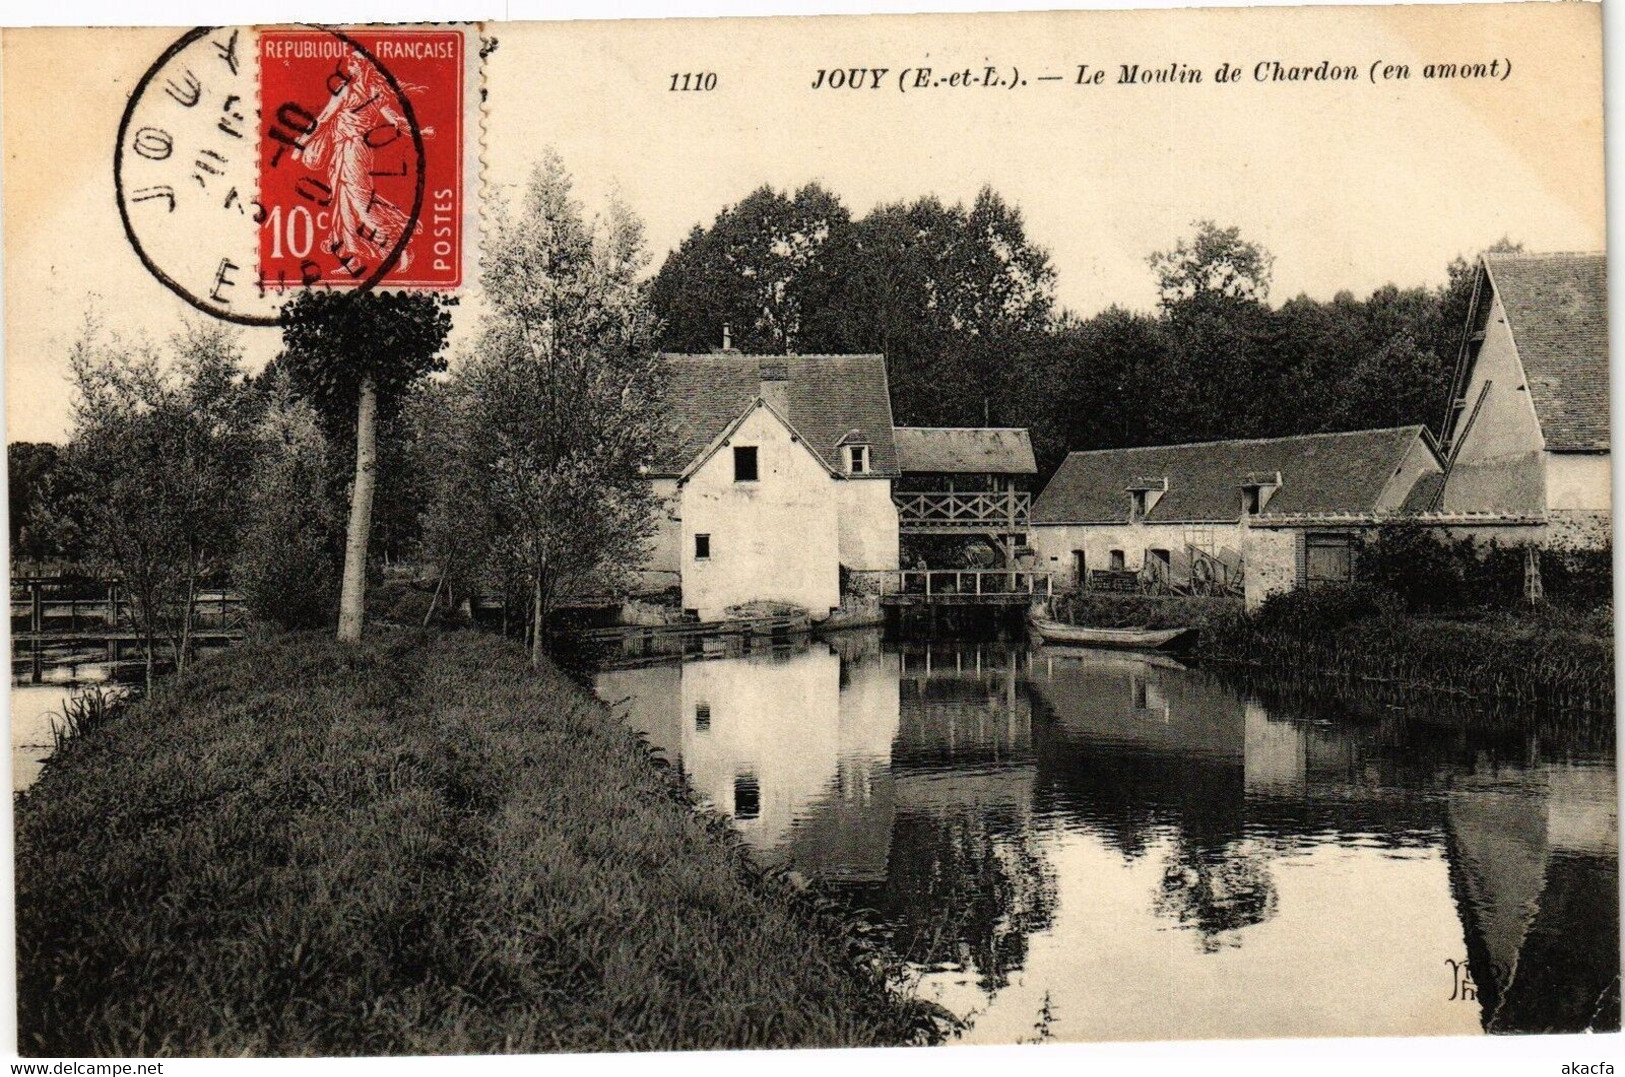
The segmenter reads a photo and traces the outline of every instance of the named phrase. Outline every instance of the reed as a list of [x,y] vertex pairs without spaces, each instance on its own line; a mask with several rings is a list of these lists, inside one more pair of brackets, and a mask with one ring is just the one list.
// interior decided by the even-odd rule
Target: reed
[[101,729],[124,712],[134,697],[134,691],[126,686],[106,685],[91,685],[75,689],[63,703],[61,714],[50,717],[50,726],[53,742],[53,755],[64,750],[70,740],[89,735]]
[[1282,678],[1306,675],[1391,688],[1408,693],[1434,693],[1512,708],[1612,713],[1615,700],[1612,640],[1584,632],[1554,627],[1546,618],[1505,613],[1469,620],[1413,617],[1399,610],[1381,594],[1357,587],[1297,592],[1272,598],[1256,613],[1217,618],[1205,626],[1197,653],[1206,661],[1243,666]]

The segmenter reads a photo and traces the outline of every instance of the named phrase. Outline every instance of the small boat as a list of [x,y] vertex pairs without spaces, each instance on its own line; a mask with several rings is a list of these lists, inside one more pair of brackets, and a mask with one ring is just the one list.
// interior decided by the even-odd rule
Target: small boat
[[1135,627],[1115,628],[1073,625],[1035,616],[1028,619],[1033,631],[1047,643],[1068,644],[1106,648],[1149,650],[1174,649],[1193,640],[1196,629],[1189,627],[1158,629]]

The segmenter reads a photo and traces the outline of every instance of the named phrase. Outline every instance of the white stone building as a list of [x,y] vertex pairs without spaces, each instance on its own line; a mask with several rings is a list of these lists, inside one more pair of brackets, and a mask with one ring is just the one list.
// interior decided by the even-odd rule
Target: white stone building
[[649,475],[667,504],[643,574],[645,588],[680,586],[682,609],[703,621],[725,620],[731,607],[762,601],[784,602],[807,609],[816,621],[841,604],[841,569],[864,574],[898,569],[899,525],[891,489],[898,472],[885,363],[880,355],[756,356],[727,351],[702,355],[666,355],[670,420],[659,461]]

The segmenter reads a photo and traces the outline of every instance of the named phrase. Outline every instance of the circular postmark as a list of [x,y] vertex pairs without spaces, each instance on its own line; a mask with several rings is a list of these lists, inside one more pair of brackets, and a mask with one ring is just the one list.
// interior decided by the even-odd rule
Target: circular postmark
[[167,49],[138,81],[121,118],[114,160],[115,189],[125,235],[148,272],[192,306],[215,317],[246,325],[278,325],[286,303],[305,290],[323,287],[360,295],[407,267],[425,196],[425,131],[418,122],[407,87],[354,35],[320,26],[286,28],[204,27],[188,32]]

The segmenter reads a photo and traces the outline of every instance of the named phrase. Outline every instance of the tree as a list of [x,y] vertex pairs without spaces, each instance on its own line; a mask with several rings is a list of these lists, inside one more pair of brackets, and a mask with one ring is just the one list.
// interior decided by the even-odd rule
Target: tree
[[69,457],[63,446],[50,443],[14,442],[7,449],[9,510],[11,554],[14,562],[20,559],[38,562],[76,560],[80,555],[84,529],[75,509],[81,503],[73,496],[72,477],[68,467]]
[[156,350],[107,336],[92,322],[70,356],[75,395],[71,462],[94,552],[119,575],[136,626],[145,641],[149,686],[160,637],[169,640],[178,672],[184,670],[191,652],[195,596],[203,579],[223,573],[235,553],[239,525],[237,499],[252,466],[254,398],[242,386],[237,335],[215,324],[190,324],[171,342],[176,356],[167,364]]
[[1197,233],[1190,239],[1181,239],[1172,249],[1152,253],[1147,261],[1156,275],[1162,303],[1166,308],[1182,301],[1198,300],[1214,296],[1261,302],[1267,299],[1275,257],[1261,246],[1241,238],[1239,227],[1222,228],[1209,219],[1192,222]]
[[901,423],[973,425],[989,421],[1016,422],[1021,373],[1010,357],[1032,335],[1049,331],[1053,315],[1054,271],[1046,251],[1029,241],[1021,213],[989,188],[983,188],[971,206],[945,204],[933,197],[877,207],[854,227],[852,246],[826,252],[846,286],[840,342],[846,350],[879,351],[887,357],[895,414]]
[[362,633],[368,548],[378,465],[378,420],[392,418],[405,391],[419,379],[446,368],[441,353],[450,329],[450,306],[456,301],[428,293],[372,292],[360,295],[313,289],[300,295],[284,309],[283,351],[276,361],[286,372],[295,393],[312,403],[331,439],[341,444],[353,437],[356,463],[351,493],[339,611],[338,639],[358,643]]
[[533,664],[541,662],[549,615],[558,599],[642,562],[659,503],[644,473],[655,452],[663,378],[654,351],[655,325],[637,277],[648,262],[641,223],[620,201],[612,201],[605,216],[588,223],[571,194],[571,182],[558,155],[549,150],[531,174],[517,218],[498,208],[484,266],[484,283],[489,305],[474,352],[455,372],[453,411],[461,452],[448,482],[471,541],[498,578],[522,585],[529,612]]
[[325,489],[329,478],[328,448],[313,406],[295,396],[284,371],[272,370],[262,379],[268,400],[254,431],[257,464],[244,492],[244,525],[233,577],[257,619],[287,628],[313,628],[329,622],[337,605],[335,552],[342,537],[341,519]]
[[735,206],[725,207],[708,229],[695,228],[665,261],[651,288],[651,301],[667,320],[666,348],[701,353],[719,345],[724,324],[729,327],[738,348],[775,354],[828,350],[832,319],[837,316],[840,283],[822,254],[827,247],[848,242],[851,215],[836,197],[814,182],[787,195],[763,185]]

